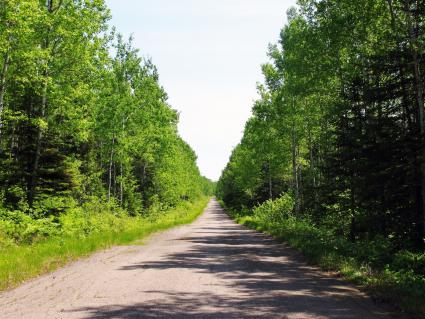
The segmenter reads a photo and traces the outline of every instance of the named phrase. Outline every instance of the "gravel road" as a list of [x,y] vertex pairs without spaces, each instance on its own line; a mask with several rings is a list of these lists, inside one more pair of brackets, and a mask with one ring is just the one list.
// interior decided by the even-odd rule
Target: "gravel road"
[[183,226],[151,236],[143,245],[121,246],[97,253],[50,274],[31,281],[13,290],[0,294],[0,318],[10,319],[43,318],[207,318],[260,318],[301,319],[315,318],[362,319],[392,318],[351,285],[308,266],[296,252],[262,234],[246,229],[230,220],[216,201],[212,200],[202,216],[191,225]]

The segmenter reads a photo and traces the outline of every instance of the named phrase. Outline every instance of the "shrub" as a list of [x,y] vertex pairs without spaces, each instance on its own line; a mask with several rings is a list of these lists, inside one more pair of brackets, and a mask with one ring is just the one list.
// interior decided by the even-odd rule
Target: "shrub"
[[289,194],[285,193],[278,198],[274,200],[268,200],[262,204],[254,208],[253,211],[254,218],[261,220],[267,223],[274,224],[282,222],[290,217],[294,206],[294,201]]
[[0,213],[0,244],[22,243],[29,244],[31,243],[47,237],[56,235],[60,233],[60,225],[55,221],[54,217],[35,219],[20,211],[12,211],[2,210]]
[[396,270],[394,271],[399,271],[403,270],[412,271],[425,277],[425,252],[419,253],[415,253],[404,250],[395,254],[394,260],[391,265],[391,269]]

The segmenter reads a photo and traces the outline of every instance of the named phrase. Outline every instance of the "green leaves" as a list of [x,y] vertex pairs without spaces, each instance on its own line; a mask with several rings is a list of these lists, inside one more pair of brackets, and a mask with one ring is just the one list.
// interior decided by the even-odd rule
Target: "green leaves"
[[[126,43],[121,35],[110,32],[107,22],[111,15],[103,0],[26,1],[6,0],[0,4],[0,100],[0,172],[2,203],[7,209],[37,210],[49,214],[61,215],[64,209],[62,200],[74,199],[81,203],[97,198],[103,201],[114,202],[134,214],[145,211],[159,199],[163,207],[176,205],[182,200],[195,199],[205,191],[211,192],[211,183],[200,176],[194,152],[179,136],[177,130],[178,115],[167,103],[167,95],[159,84],[157,70],[151,61],[141,58],[130,40]],[[15,190],[20,190],[18,199]]]
[[269,62],[263,65],[264,84],[258,86],[259,98],[252,107],[252,116],[246,124],[243,138],[234,151],[218,183],[218,194],[230,208],[244,209],[277,197],[283,192],[291,195],[295,200],[294,215],[304,215],[316,223],[344,235],[353,241],[380,236],[390,240],[395,247],[414,247],[422,250],[425,231],[425,195],[424,137],[425,125],[423,120],[424,26],[424,7],[419,1],[373,0],[350,1],[342,0],[302,0],[299,8],[288,11],[288,23],[281,31],[278,44],[269,46]]

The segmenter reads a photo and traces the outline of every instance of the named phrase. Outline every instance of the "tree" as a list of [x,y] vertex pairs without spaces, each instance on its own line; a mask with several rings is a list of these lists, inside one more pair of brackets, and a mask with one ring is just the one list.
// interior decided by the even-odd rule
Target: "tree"
[[[262,163],[270,159],[275,170],[270,172],[269,179],[290,187],[282,187],[280,191],[289,192],[295,199],[295,213],[339,233],[343,233],[353,241],[381,236],[397,247],[422,248],[424,236],[424,177],[423,104],[424,40],[422,36],[424,6],[418,1],[401,0],[370,1],[303,0],[298,10],[292,8],[288,13],[288,23],[281,31],[279,43],[269,48],[270,63],[263,66],[265,82],[260,91],[260,99],[253,105],[253,116],[248,122],[241,143],[235,151],[248,149],[244,156],[232,156],[218,184],[218,194],[234,208],[249,203],[244,197],[234,198],[252,189],[251,181],[262,178],[261,170],[251,170],[249,181],[237,177],[247,175],[242,162]],[[268,198],[260,195],[262,191],[259,187],[249,196],[260,200],[251,202],[251,206]],[[231,192],[231,186],[237,185],[238,193]],[[261,143],[269,138],[270,143]]]

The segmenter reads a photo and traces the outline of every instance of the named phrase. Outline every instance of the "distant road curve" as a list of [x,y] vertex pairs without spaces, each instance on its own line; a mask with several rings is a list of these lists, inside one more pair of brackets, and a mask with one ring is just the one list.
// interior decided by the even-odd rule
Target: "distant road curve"
[[180,227],[152,236],[145,245],[115,247],[74,263],[51,274],[35,279],[13,290],[0,294],[0,318],[10,319],[43,318],[184,318],[232,318],[349,319],[393,318],[356,289],[343,281],[327,275],[305,264],[300,256],[291,249],[274,241],[265,235],[246,229],[230,220],[216,201],[212,200],[202,216],[193,224]]

